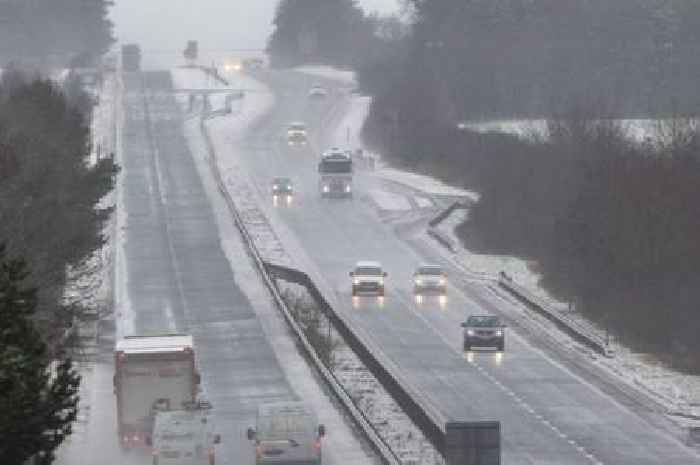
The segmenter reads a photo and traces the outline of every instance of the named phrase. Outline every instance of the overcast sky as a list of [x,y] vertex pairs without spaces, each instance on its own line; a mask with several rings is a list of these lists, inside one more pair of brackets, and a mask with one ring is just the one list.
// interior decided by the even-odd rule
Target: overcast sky
[[[141,44],[143,49],[156,50],[181,50],[188,39],[198,39],[201,49],[264,48],[267,38],[271,31],[271,24],[277,0],[116,0],[112,12],[112,19],[115,24],[115,32],[119,42],[136,42]],[[398,0],[357,0],[359,4],[368,11],[377,11],[390,14],[398,9]]]

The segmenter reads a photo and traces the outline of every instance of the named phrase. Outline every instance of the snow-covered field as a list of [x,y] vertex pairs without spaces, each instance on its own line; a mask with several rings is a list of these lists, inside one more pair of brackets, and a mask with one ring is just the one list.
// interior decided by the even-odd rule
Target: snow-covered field
[[[537,138],[546,138],[548,134],[547,121],[543,119],[521,120],[510,120],[506,119],[480,122],[463,122],[465,128],[481,132],[498,132],[515,135],[526,139]],[[666,138],[670,128],[675,122],[670,119],[663,120],[651,119],[624,119],[618,121],[627,136],[632,140],[639,143],[649,140],[658,141]],[[690,124],[697,127],[700,123],[696,120],[691,120]],[[688,122],[684,120],[677,120],[676,123],[683,125]]]

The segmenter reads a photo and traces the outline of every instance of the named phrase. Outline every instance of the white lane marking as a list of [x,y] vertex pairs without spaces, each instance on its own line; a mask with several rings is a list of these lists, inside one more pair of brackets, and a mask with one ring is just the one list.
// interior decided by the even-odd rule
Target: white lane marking
[[[445,337],[443,333],[437,330],[433,324],[429,321],[406,300],[402,293],[394,293],[398,294],[399,298],[410,311],[424,322],[447,346],[450,350],[464,358],[464,352],[456,349],[452,343]],[[519,399],[513,391],[501,384],[493,374],[477,362],[475,358],[470,359],[467,355],[467,361],[477,369],[475,370],[502,390],[510,397],[515,399]],[[557,436],[563,433],[547,419],[539,414],[533,416],[545,426],[557,432]],[[531,413],[531,408],[523,401],[515,402],[527,412]],[[581,454],[589,460],[596,460],[592,454]],[[575,447],[579,447],[575,441],[571,439],[567,441]],[[593,459],[589,458],[588,455],[592,455]]]

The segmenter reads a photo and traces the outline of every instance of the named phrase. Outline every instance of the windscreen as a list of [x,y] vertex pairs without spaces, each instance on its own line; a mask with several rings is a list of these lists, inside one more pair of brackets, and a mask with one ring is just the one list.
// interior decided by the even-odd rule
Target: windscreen
[[336,174],[345,173],[352,173],[352,161],[348,160],[344,160],[340,161],[336,160],[334,161],[322,160],[319,165],[319,171],[323,173],[332,173]]
[[381,276],[382,272],[381,268],[375,267],[358,267],[356,270],[355,274],[359,275],[368,276]]
[[468,325],[475,327],[490,327],[499,326],[499,321],[498,317],[492,316],[480,316],[476,317],[470,317],[468,320]]
[[443,273],[442,272],[441,268],[437,267],[420,267],[418,273],[424,275],[430,275],[439,276]]

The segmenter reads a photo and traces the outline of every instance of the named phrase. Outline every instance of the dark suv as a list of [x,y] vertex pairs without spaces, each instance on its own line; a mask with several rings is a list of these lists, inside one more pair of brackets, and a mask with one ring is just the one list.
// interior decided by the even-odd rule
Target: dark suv
[[472,347],[495,347],[498,351],[503,351],[505,347],[505,327],[497,316],[487,315],[473,315],[468,318],[468,320],[461,325],[463,329],[463,351],[470,351]]

